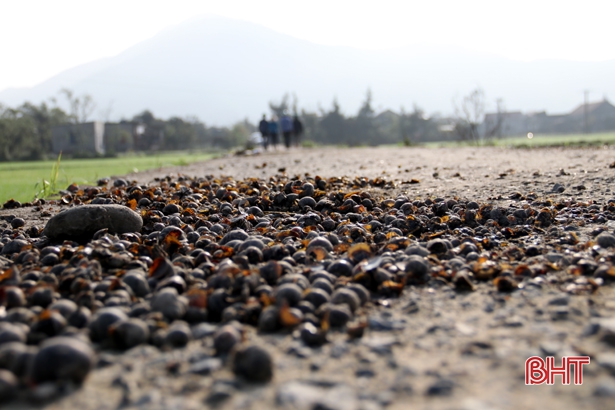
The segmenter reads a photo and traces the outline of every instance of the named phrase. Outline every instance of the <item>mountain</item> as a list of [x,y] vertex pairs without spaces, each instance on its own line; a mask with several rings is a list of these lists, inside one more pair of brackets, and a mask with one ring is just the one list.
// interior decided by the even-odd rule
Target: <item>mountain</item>
[[111,119],[129,118],[147,108],[161,118],[194,115],[209,125],[227,125],[247,117],[254,122],[268,110],[268,101],[279,101],[285,93],[297,94],[299,107],[314,110],[331,107],[332,99],[337,98],[344,113],[355,114],[364,98],[368,87],[372,91],[374,107],[410,110],[415,103],[429,113],[451,114],[454,99],[459,100],[477,86],[483,87],[493,110],[495,98],[502,98],[508,110],[566,112],[582,103],[584,90],[589,89],[593,100],[615,94],[615,84],[612,80],[615,62],[580,62],[545,60],[526,62],[512,61],[493,54],[476,53],[449,47],[408,47],[374,51],[319,45],[285,35],[252,23],[219,17],[202,17],[165,30],[114,57],[100,60],[70,69],[32,88],[7,89],[0,92],[0,102],[14,107],[26,101],[37,103],[56,95],[61,88],[70,88],[77,95],[89,93],[96,102],[100,112],[111,108]]

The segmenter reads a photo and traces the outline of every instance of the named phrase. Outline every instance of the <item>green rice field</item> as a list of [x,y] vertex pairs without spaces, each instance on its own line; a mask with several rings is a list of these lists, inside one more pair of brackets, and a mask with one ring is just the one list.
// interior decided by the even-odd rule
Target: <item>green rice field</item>
[[[151,155],[132,155],[113,158],[87,159],[61,159],[55,183],[57,189],[64,189],[72,183],[83,184],[95,184],[99,178],[123,175],[128,173],[149,170],[169,166],[178,166],[211,159],[216,154],[209,152],[196,153],[174,152]],[[0,162],[0,205],[12,198],[21,202],[27,202],[33,200],[36,195],[42,196],[43,192],[44,180],[51,184],[54,180],[52,170],[56,161],[28,161],[26,162]]]

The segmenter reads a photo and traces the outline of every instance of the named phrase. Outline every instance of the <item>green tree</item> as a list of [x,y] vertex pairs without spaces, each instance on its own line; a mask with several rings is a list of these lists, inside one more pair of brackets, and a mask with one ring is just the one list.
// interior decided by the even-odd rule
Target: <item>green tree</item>
[[33,155],[36,159],[43,158],[46,153],[51,152],[52,146],[52,138],[51,131],[52,127],[69,122],[70,118],[68,114],[58,107],[49,108],[44,102],[39,106],[26,102],[18,109],[24,117],[30,117],[36,124],[38,143],[34,150]]
[[3,110],[0,116],[0,160],[5,161],[28,159],[33,159],[39,139],[38,139],[36,123],[30,116],[23,116],[19,110],[9,108]]
[[350,144],[347,120],[341,112],[340,105],[335,97],[332,104],[332,109],[324,116],[320,122],[320,127],[322,131],[323,143],[328,144]]
[[159,121],[155,118],[155,117],[152,112],[148,110],[144,110],[144,111],[138,114],[133,117],[133,121],[144,124],[144,125],[149,126],[153,125]]
[[485,97],[484,92],[479,86],[464,97],[460,105],[455,105],[455,132],[461,141],[467,141],[479,145],[481,141],[480,125],[482,124],[485,112]]
[[38,106],[27,102],[17,108],[9,108],[0,106],[0,160],[6,160],[42,159],[51,149],[51,127],[64,123],[68,120],[68,115],[58,107],[49,108],[45,102]]
[[289,112],[289,95],[287,92],[282,98],[279,104],[272,101],[268,103],[271,111],[278,119],[282,117],[284,114]]
[[[72,90],[66,88],[60,89],[60,94],[64,96],[69,106],[70,118],[74,123],[86,123],[96,108],[96,105],[92,98],[88,93],[77,97]],[[56,100],[51,99],[55,104]]]
[[380,142],[382,138],[374,121],[375,112],[372,106],[372,94],[369,88],[366,93],[366,97],[358,112],[357,117],[351,120],[352,128],[352,139],[349,141],[351,145],[365,144],[376,145]]
[[197,140],[197,133],[193,124],[178,117],[172,117],[166,122],[164,130],[164,147],[167,149],[176,150],[180,150],[194,148]]
[[248,140],[251,133],[254,132],[254,127],[250,124],[248,120],[245,120],[234,124],[230,131],[228,136],[231,147],[245,146]]
[[403,143],[409,145],[427,141],[437,140],[440,136],[438,129],[438,125],[432,118],[428,118],[423,110],[415,104],[411,113],[407,113],[402,106],[400,111],[399,124],[399,134]]
[[321,117],[317,113],[311,112],[307,112],[306,110],[302,110],[301,115],[301,120],[303,124],[304,130],[304,134],[303,139],[307,141],[311,141],[315,142],[324,143],[326,140],[325,136],[323,133],[321,125]]
[[156,119],[153,113],[148,110],[144,110],[144,111],[136,115],[132,118],[132,122],[139,124],[144,128],[142,133],[135,136],[134,145],[134,150],[145,150],[143,151],[156,150],[162,148],[164,142],[165,132],[165,121],[158,119]]

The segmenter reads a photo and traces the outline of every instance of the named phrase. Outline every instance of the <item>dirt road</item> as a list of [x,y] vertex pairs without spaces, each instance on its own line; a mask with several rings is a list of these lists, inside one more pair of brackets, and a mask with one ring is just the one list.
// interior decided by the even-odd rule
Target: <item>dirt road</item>
[[[476,202],[501,208],[530,206],[537,209],[561,203],[580,211],[555,222],[549,230],[535,231],[525,238],[524,247],[545,245],[544,259],[555,267],[543,275],[522,278],[520,288],[512,293],[498,292],[491,281],[478,283],[473,292],[461,292],[449,283],[434,281],[422,286],[407,286],[399,298],[381,299],[366,307],[364,314],[369,326],[363,338],[349,341],[344,332],[331,333],[327,344],[317,348],[305,347],[291,332],[263,335],[248,327],[246,338],[267,348],[275,362],[274,380],[264,385],[248,385],[237,382],[227,365],[200,374],[192,366],[210,357],[212,326],[194,330],[196,338],[186,348],[166,351],[149,346],[137,347],[123,354],[102,352],[100,363],[81,389],[45,406],[50,409],[80,408],[84,410],[128,408],[151,409],[197,409],[206,405],[232,409],[296,408],[303,409],[442,409],[611,408],[615,394],[615,285],[606,283],[593,292],[588,278],[570,273],[579,259],[565,248],[571,231],[578,245],[594,241],[598,231],[614,232],[615,216],[604,210],[613,195],[615,150],[611,149],[559,149],[511,150],[496,148],[434,148],[325,148],[270,152],[258,155],[217,158],[208,162],[127,175],[122,178],[147,185],[161,178],[230,176],[237,180],[252,178],[266,179],[284,173],[291,177],[350,177],[383,178],[383,187],[368,188],[375,198],[396,198],[402,194],[412,201],[452,199],[460,203]],[[525,386],[524,360],[532,356],[555,356],[557,364],[562,356],[589,355],[592,363],[584,367],[584,385],[553,385]],[[595,264],[611,263],[615,256],[612,249],[596,249],[592,257],[590,246],[580,249],[583,258],[592,258]],[[39,225],[49,218],[29,208],[0,211],[0,216],[16,215]],[[14,408],[30,408],[27,402],[19,401]],[[568,264],[558,264],[563,258]]]

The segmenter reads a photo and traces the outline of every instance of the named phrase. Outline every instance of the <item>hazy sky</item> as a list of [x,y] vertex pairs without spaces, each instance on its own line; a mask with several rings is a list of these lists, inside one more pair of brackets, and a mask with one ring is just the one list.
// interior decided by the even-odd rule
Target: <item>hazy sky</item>
[[71,67],[104,57],[112,56],[168,27],[197,16],[209,13],[255,22],[290,35],[317,43],[375,49],[414,44],[449,44],[472,50],[492,52],[514,59],[527,60],[550,58],[597,61],[615,59],[613,24],[615,5],[609,6],[610,1],[524,0],[510,1],[500,0],[478,1],[471,0],[341,1],[329,0],[287,1],[129,0],[48,0],[40,1],[18,0],[0,0],[0,88],[33,86]]

